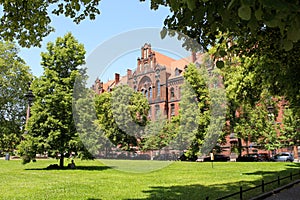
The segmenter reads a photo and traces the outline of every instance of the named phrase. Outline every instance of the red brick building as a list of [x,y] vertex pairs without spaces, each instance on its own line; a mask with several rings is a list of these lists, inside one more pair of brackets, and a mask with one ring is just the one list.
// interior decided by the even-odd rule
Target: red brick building
[[137,60],[137,64],[135,70],[127,69],[127,74],[123,76],[115,72],[115,79],[104,83],[100,80],[96,79],[95,83],[92,87],[97,94],[101,94],[102,92],[109,91],[116,86],[126,84],[136,91],[142,92],[148,99],[150,106],[149,117],[153,120],[155,119],[158,113],[162,113],[170,119],[171,116],[178,115],[180,96],[181,98],[181,86],[183,83],[183,72],[186,66],[190,63],[201,63],[202,54],[194,54],[189,57],[177,60],[174,59],[156,51],[152,50],[151,45],[146,43],[141,48],[141,56]]
[[[122,76],[116,72],[114,80],[111,80],[104,83],[99,79],[97,78],[92,88],[98,95],[106,91],[110,91],[118,85],[127,85],[136,91],[142,92],[148,100],[150,105],[149,117],[151,120],[155,120],[160,112],[161,113],[170,119],[173,115],[178,115],[179,109],[179,104],[181,97],[181,87],[184,81],[183,74],[186,66],[190,63],[201,64],[203,60],[203,54],[193,54],[189,57],[177,60],[172,58],[152,49],[150,44],[145,43],[141,48],[141,56],[137,58],[137,63],[135,69],[127,69],[127,74]],[[225,154],[230,154],[233,146],[237,144],[237,137],[233,134],[231,134],[226,137],[226,142],[222,147]],[[246,143],[242,140],[243,154],[248,152],[253,153],[258,151],[261,152],[267,152],[260,149],[255,144],[250,141]],[[275,122],[282,123],[283,106],[279,104],[279,112]],[[295,148],[293,152],[297,155]],[[293,149],[287,149],[290,151]]]

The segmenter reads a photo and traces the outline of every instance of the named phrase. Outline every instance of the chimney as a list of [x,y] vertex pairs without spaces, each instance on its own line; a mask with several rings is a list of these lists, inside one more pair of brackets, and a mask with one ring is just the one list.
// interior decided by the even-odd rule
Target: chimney
[[192,52],[192,63],[195,63],[196,61],[196,53],[194,52]]
[[120,74],[116,73],[115,74],[115,84],[118,84],[120,80]]
[[129,78],[132,74],[132,70],[128,69],[127,70],[127,77]]

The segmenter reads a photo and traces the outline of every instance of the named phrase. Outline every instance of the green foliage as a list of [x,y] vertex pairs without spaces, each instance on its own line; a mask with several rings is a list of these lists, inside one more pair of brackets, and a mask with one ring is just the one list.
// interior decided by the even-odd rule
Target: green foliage
[[0,42],[0,108],[0,151],[5,151],[10,152],[14,150],[20,141],[22,132],[24,131],[26,113],[27,105],[27,100],[24,95],[28,92],[28,82],[32,79],[32,75],[30,74],[29,67],[25,65],[25,63],[18,55],[18,50],[13,43],[4,42]]
[[104,131],[106,137],[110,140],[112,144],[116,146],[121,145],[122,150],[131,150],[131,146],[138,146],[143,134],[142,134],[147,123],[147,119],[149,107],[149,104],[146,98],[140,93],[134,91],[128,86],[119,86],[114,88],[112,92],[105,92],[100,95],[96,96],[95,101],[96,112],[98,120],[97,122],[99,125],[101,130]]
[[291,108],[293,107],[286,106],[284,110],[283,119],[283,126],[280,127],[280,134],[282,138],[283,145],[289,146],[292,145],[299,145],[300,139],[300,120],[299,116],[295,114],[295,109]]
[[51,157],[56,157],[60,156],[61,161],[60,166],[63,167],[63,162],[64,154],[73,152],[77,153],[84,149],[76,130],[73,118],[72,109],[72,101],[73,89],[76,77],[80,75],[79,70],[80,65],[84,63],[84,59],[85,51],[83,45],[78,43],[74,37],[69,33],[62,38],[57,38],[55,43],[49,43],[47,48],[48,52],[42,53],[42,64],[44,68],[44,73],[41,77],[34,80],[32,84],[31,88],[35,97],[35,101],[31,109],[31,116],[27,127],[28,133],[24,135],[25,140],[21,144],[19,149],[22,156],[27,156],[32,159],[34,158],[36,153],[47,154]]
[[178,133],[175,139],[175,144],[179,145],[179,149],[183,150],[187,149],[186,156],[193,156],[198,154],[205,155],[209,154],[223,139],[223,128],[225,124],[226,98],[225,91],[221,82],[222,80],[218,69],[212,69],[212,63],[208,55],[205,55],[203,59],[203,64],[198,67],[192,64],[188,66],[184,74],[185,82],[182,88],[183,93],[182,93],[180,105],[180,119],[179,117],[180,124]]
[[149,121],[145,129],[145,134],[143,137],[142,149],[147,151],[148,150],[161,150],[166,147],[171,147],[171,149],[178,149],[178,148],[172,145],[175,137],[178,132],[178,117],[172,117],[172,120],[168,120],[160,113],[157,114],[157,119],[152,121]]
[[22,0],[11,1],[1,0],[0,3],[2,9],[1,16],[0,38],[4,40],[10,41],[17,40],[19,44],[23,47],[40,46],[41,40],[55,30],[50,25],[51,21],[50,14],[59,15],[63,15],[72,19],[76,24],[88,17],[92,20],[100,13],[99,9],[97,7],[100,1],[101,0],[74,0],[70,1],[68,0],[60,1],[52,0],[48,0],[20,1]]
[[[230,45],[235,45],[239,41],[231,40],[228,46],[228,35],[224,34],[218,36],[218,40],[223,40],[222,42],[210,49],[210,54],[214,56],[217,59],[223,58],[224,66],[221,70],[226,90],[227,99],[229,103],[229,107],[227,115],[227,119],[230,123],[230,127],[227,131],[227,134],[231,133],[235,133],[235,136],[245,141],[247,146],[249,141],[254,142],[261,145],[267,149],[272,150],[282,147],[279,140],[274,116],[277,116],[277,112],[278,108],[276,104],[278,103],[278,98],[271,98],[272,94],[275,94],[279,92],[272,92],[271,86],[271,82],[276,81],[270,78],[277,73],[273,71],[270,73],[265,74],[272,66],[266,66],[265,63],[268,59],[264,55],[258,56],[256,54],[245,56],[238,56],[230,51]],[[227,52],[225,56],[220,54],[221,50]],[[272,113],[267,109],[270,107],[274,108],[273,113]],[[241,151],[242,147],[240,143],[238,147]],[[252,51],[260,52],[260,50],[254,50]],[[271,114],[274,117],[270,117]]]
[[[278,0],[274,1],[268,0],[267,1],[257,0],[250,1],[246,0],[226,0],[221,2],[210,0],[201,0],[196,2],[192,0],[178,1],[171,1],[151,0],[151,8],[156,9],[161,5],[170,7],[172,14],[165,19],[163,32],[162,36],[169,35],[174,37],[174,30],[186,35],[198,43],[206,49],[217,46],[215,54],[217,62],[217,67],[221,69],[226,65],[223,60],[235,55],[243,60],[239,61],[244,65],[242,77],[248,85],[241,85],[244,89],[243,94],[247,93],[248,97],[252,93],[258,93],[262,90],[255,86],[257,84],[264,85],[273,96],[285,96],[293,107],[300,107],[300,87],[298,79],[300,70],[298,65],[300,52],[300,30],[299,1]],[[189,42],[185,42],[184,46],[193,49],[195,45],[190,46]],[[223,61],[216,57],[222,57]],[[259,95],[254,95],[255,99]],[[249,81],[245,80],[250,77]]]
[[[241,0],[226,0],[221,2],[210,0],[201,0],[196,2],[193,0],[171,1],[151,0],[151,8],[156,9],[161,5],[170,7],[172,15],[167,17],[164,23],[167,28],[181,32],[196,40],[205,47],[214,44],[219,31],[224,33],[228,32],[237,37],[251,37],[255,38],[264,37],[264,31],[272,29],[280,32],[279,37],[274,42],[278,42],[283,41],[283,48],[290,50],[293,46],[293,42],[299,41],[300,35],[299,3],[297,1],[293,2],[286,0],[267,1],[257,0],[253,1]],[[245,48],[250,48],[249,46]]]
[[106,137],[104,135],[103,131],[101,131],[99,126],[97,123],[97,119],[95,109],[95,103],[94,99],[95,95],[94,91],[86,88],[86,83],[87,77],[85,73],[81,73],[81,75],[77,77],[74,85],[72,106],[73,116],[77,132],[80,138],[80,139],[84,146],[86,151],[79,154],[80,157],[85,158],[89,158],[99,156],[100,152],[110,147]]
[[[196,100],[197,97],[191,85],[188,81],[185,81],[181,89],[182,92],[181,97],[179,115],[179,119],[180,123],[179,130],[174,141],[174,146],[181,151],[188,150],[186,153],[187,154],[195,155],[199,150],[200,145],[201,145],[204,138],[205,133],[206,121],[208,119],[203,116],[199,108],[198,102]],[[192,65],[190,65],[185,73],[185,77],[189,76],[190,79],[197,78],[201,77],[199,71]],[[199,126],[202,121],[202,127]],[[190,77],[193,73],[194,77]],[[194,86],[194,88],[198,86]]]

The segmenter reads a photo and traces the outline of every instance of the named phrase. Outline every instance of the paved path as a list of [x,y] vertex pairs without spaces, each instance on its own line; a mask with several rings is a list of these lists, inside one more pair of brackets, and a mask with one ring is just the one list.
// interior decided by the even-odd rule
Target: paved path
[[266,200],[300,200],[300,183],[297,184],[289,188],[282,190],[278,193],[274,194],[271,196],[265,199]]

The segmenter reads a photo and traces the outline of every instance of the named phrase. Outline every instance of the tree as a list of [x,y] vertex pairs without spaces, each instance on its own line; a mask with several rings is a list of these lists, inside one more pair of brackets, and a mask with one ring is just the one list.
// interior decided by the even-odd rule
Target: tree
[[[179,119],[180,123],[178,132],[175,138],[172,146],[179,150],[180,150],[182,154],[185,150],[188,150],[186,154],[187,157],[191,157],[199,152],[200,145],[201,145],[204,139],[205,132],[204,128],[207,126],[205,125],[200,128],[199,124],[201,116],[203,120],[203,113],[200,112],[199,106],[197,100],[196,102],[197,97],[191,85],[188,81],[185,81],[181,89],[182,92],[181,97],[179,113]],[[185,73],[185,77],[192,75],[196,77],[189,77],[190,79],[195,78],[199,78],[199,73],[195,66],[189,66]],[[206,88],[206,84],[202,87]],[[196,71],[197,73],[193,73]],[[190,73],[190,75],[187,74]]]
[[[271,105],[274,109],[274,113],[271,113],[275,116],[277,111],[276,98],[271,98],[270,88],[268,85],[264,84],[263,77],[259,75],[262,71],[257,65],[265,60],[254,56],[249,57],[245,56],[240,57],[231,53],[229,53],[221,59],[224,64],[220,69],[226,90],[227,99],[229,104],[227,115],[227,121],[229,121],[229,127],[227,130],[227,134],[233,133],[238,140],[237,148],[240,155],[242,152],[242,140],[244,140],[246,144],[246,149],[248,152],[249,145],[249,141],[255,142],[259,145],[261,145],[269,150],[273,150],[279,147],[276,138],[278,139],[274,118],[270,120],[268,109]],[[209,53],[216,56],[216,60],[221,58],[217,50],[226,52],[227,50],[226,42],[222,42],[210,49]],[[219,35],[218,38],[222,37],[226,37],[226,35]]]
[[46,154],[51,157],[55,157],[60,159],[60,167],[63,168],[65,155],[74,152],[78,153],[84,149],[75,126],[72,113],[72,101],[73,89],[76,77],[80,75],[80,66],[85,63],[85,53],[84,46],[77,41],[70,32],[63,37],[60,37],[56,39],[55,43],[50,42],[47,46],[47,52],[41,53],[42,61],[41,63],[44,69],[43,75],[32,82],[32,89],[35,99],[31,109],[31,115],[27,129],[28,133],[24,135],[25,140],[21,142],[20,148],[20,152],[24,159],[28,161],[35,158],[36,153]]
[[86,81],[88,77],[85,73],[81,73],[81,76],[77,76],[74,86],[73,93],[73,98],[72,105],[73,116],[77,132],[85,148],[86,152],[83,153],[84,158],[99,157],[104,151],[106,156],[110,147],[110,143],[101,130],[97,122],[95,107],[95,92],[90,89],[86,88]]
[[144,134],[144,129],[147,123],[148,112],[150,108],[147,100],[141,93],[133,91],[130,87],[125,85],[123,85],[113,88],[112,92],[105,92],[100,95],[96,96],[95,101],[96,112],[100,129],[104,131],[105,135],[110,141],[114,145],[124,150],[128,151],[132,150],[132,147],[140,145]]
[[[253,80],[261,80],[261,84],[266,86],[272,95],[285,96],[292,106],[299,108],[300,103],[300,85],[298,79],[300,70],[298,65],[300,48],[300,34],[299,1],[278,0],[270,1],[255,0],[251,1],[243,0],[225,0],[221,2],[210,0],[204,0],[196,1],[192,0],[178,1],[171,1],[151,0],[151,9],[157,9],[160,5],[169,6],[172,13],[164,22],[165,26],[162,32],[162,36],[165,36],[170,29],[169,35],[174,35],[173,29],[186,35],[201,44],[203,48],[207,49],[218,44],[224,44],[226,48],[221,48],[217,50],[215,55],[223,58],[231,54],[237,54],[240,58],[253,59],[252,67],[247,69],[247,73],[256,75]],[[221,68],[225,65],[222,60],[218,60],[217,66]],[[188,42],[184,46],[191,47]],[[300,113],[298,108],[297,116]],[[218,37],[221,33],[222,37]]]
[[155,150],[159,150],[159,156],[162,149],[170,147],[171,144],[173,139],[177,132],[176,130],[176,126],[174,120],[175,119],[167,120],[166,117],[160,112],[156,115],[157,119],[150,121],[147,125],[145,129],[145,133],[142,140],[142,148],[144,151],[151,150],[151,151]]
[[252,1],[242,0],[225,0],[221,2],[210,0],[204,0],[196,1],[192,0],[176,1],[171,1],[151,0],[151,9],[158,9],[159,5],[171,7],[170,8],[172,15],[167,17],[164,23],[167,28],[181,32],[196,40],[205,47],[215,44],[216,35],[220,32],[224,33],[228,32],[234,36],[243,36],[247,38],[251,37],[255,38],[259,41],[264,40],[265,33],[276,30],[280,33],[279,40],[272,42],[283,42],[282,45],[284,49],[289,50],[293,47],[293,43],[300,40],[299,6],[299,2],[297,1],[292,2],[287,0],[263,1],[259,0]]
[[215,147],[221,135],[221,131],[225,121],[222,118],[222,108],[216,108],[225,103],[219,98],[223,95],[218,94],[219,83],[214,81],[213,76],[209,77],[208,74],[208,66],[203,65],[198,68],[194,65],[190,64],[185,71],[184,76],[186,82],[183,87],[182,99],[180,103],[180,125],[179,132],[175,140],[179,141],[187,149],[186,156],[191,157],[198,154],[200,150],[201,155],[208,154]]
[[287,105],[284,110],[283,119],[283,124],[280,128],[280,134],[283,138],[283,142],[285,146],[298,145],[299,145],[300,139],[300,120],[299,116],[295,115],[294,110],[292,107],[290,107]]
[[24,95],[28,92],[28,83],[33,77],[30,72],[29,67],[25,65],[25,63],[18,55],[18,50],[13,43],[5,42],[0,42],[0,108],[0,152],[10,152],[14,150],[20,141],[22,133],[24,130],[27,105],[27,100]]
[[63,14],[66,17],[70,17],[76,24],[88,17],[92,20],[100,13],[99,9],[97,7],[100,1],[101,0],[65,0],[61,1],[51,0],[46,0],[23,1],[18,0],[14,1],[0,1],[1,9],[2,7],[1,17],[0,38],[4,40],[10,41],[17,40],[22,47],[39,46],[42,39],[51,33],[55,29],[50,26],[51,21],[50,14],[59,15]]

